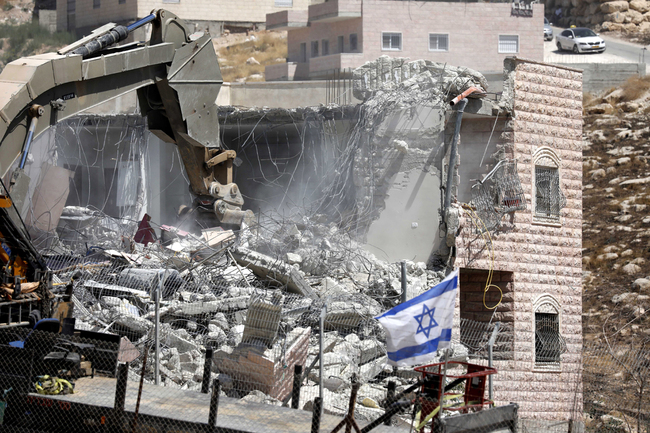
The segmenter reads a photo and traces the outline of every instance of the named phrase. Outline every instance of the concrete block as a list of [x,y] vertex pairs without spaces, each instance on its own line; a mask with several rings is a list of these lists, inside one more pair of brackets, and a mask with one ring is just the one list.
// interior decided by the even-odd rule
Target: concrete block
[[239,264],[252,270],[258,277],[279,282],[286,285],[288,291],[310,298],[316,299],[317,297],[311,287],[297,270],[283,261],[274,259],[263,254],[240,247],[233,251],[233,255]]

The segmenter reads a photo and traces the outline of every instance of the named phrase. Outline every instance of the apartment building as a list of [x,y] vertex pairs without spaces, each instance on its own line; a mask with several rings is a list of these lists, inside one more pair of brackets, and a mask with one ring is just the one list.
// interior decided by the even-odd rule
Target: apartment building
[[326,77],[336,70],[357,67],[382,55],[428,60],[456,65],[462,65],[484,72],[501,71],[504,59],[510,55],[539,61],[543,61],[543,26],[544,4],[505,3],[380,0],[328,0],[301,10],[296,8],[267,14],[266,29],[284,30],[288,32],[288,63],[266,67],[266,80],[300,80]]
[[137,0],[37,0],[35,6],[41,26],[46,28],[52,32],[63,31],[86,33],[93,29],[109,22],[123,23],[137,19]]
[[36,0],[36,7],[41,25],[53,31],[76,31],[81,33],[109,22],[123,23],[141,18],[151,13],[155,9],[166,9],[179,16],[188,22],[194,24],[196,30],[207,30],[216,35],[220,34],[224,28],[243,28],[264,27],[267,14],[284,11],[305,10],[312,4],[317,3],[324,0],[248,0],[244,1],[234,0]]
[[[187,21],[201,23],[209,22],[231,27],[264,27],[266,19],[266,15],[282,11],[305,10],[312,4],[321,2],[324,0],[248,0],[244,1],[238,0],[138,0],[138,17],[146,16],[153,9],[164,8],[181,17]],[[212,30],[211,33],[217,34]]]

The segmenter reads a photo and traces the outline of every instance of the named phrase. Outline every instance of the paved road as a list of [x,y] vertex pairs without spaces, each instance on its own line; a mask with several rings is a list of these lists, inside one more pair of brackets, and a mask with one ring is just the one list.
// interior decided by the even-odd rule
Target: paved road
[[[557,50],[555,37],[552,41],[544,41],[544,61],[551,63],[637,63],[643,61],[650,64],[650,50],[644,52],[642,45],[633,43],[609,36],[605,34],[599,34],[606,42],[607,50],[602,54],[597,53],[575,54],[565,51],[561,52]],[[553,27],[554,36],[560,33],[564,29]]]

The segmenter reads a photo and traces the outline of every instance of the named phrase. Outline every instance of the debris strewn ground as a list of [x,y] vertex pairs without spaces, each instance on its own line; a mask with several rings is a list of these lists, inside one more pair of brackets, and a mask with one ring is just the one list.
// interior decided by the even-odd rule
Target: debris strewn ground
[[[324,383],[327,392],[333,393],[325,408],[327,413],[340,413],[348,398],[342,394],[338,399],[335,393],[346,391],[354,374],[365,384],[361,391],[364,398],[378,399],[377,388],[384,394],[383,384],[390,378],[404,384],[409,376],[397,379],[386,361],[383,330],[372,318],[400,301],[401,289],[399,264],[383,263],[362,249],[345,233],[340,232],[334,223],[317,222],[324,218],[317,216],[297,223],[290,222],[274,227],[257,227],[241,231],[238,238],[210,247],[205,240],[188,233],[168,240],[166,245],[156,242],[146,245],[128,242],[126,248],[95,246],[89,255],[48,255],[48,262],[55,272],[57,282],[65,283],[81,270],[81,275],[75,282],[77,329],[117,333],[128,338],[141,350],[152,345],[155,316],[155,294],[161,288],[160,310],[162,354],[160,371],[162,384],[183,389],[200,390],[206,348],[214,348],[214,375],[219,377],[226,394],[275,404],[290,397],[293,365],[303,365],[307,379],[300,407],[309,407],[317,393],[319,340],[313,329],[318,329],[323,304],[328,306],[325,318]],[[427,270],[424,263],[406,263],[409,286],[423,290],[439,281],[443,273]],[[360,406],[367,419],[383,411]],[[146,379],[153,383],[152,367]]]
[[[413,379],[412,369],[395,369],[387,364],[384,331],[374,317],[401,302],[400,264],[381,261],[366,250],[358,236],[380,211],[382,189],[373,190],[363,179],[371,179],[381,164],[390,164],[370,157],[373,147],[386,146],[382,124],[393,110],[422,105],[441,107],[455,95],[474,85],[486,90],[486,80],[477,72],[424,61],[411,62],[383,57],[357,70],[355,92],[364,99],[359,121],[350,132],[336,172],[323,187],[322,194],[327,197],[329,213],[297,211],[289,217],[259,212],[252,226],[232,231],[210,226],[194,233],[157,221],[112,218],[97,210],[72,205],[63,209],[58,235],[47,238],[47,259],[61,289],[74,276],[75,315],[78,329],[115,333],[127,338],[141,351],[153,349],[156,316],[160,322],[160,382],[166,386],[195,390],[201,389],[206,352],[213,350],[212,377],[219,377],[224,392],[229,396],[272,404],[286,404],[290,396],[294,365],[303,365],[304,385],[299,408],[310,410],[322,381],[325,391],[325,413],[345,414],[351,380],[361,380],[359,419],[371,419],[382,413],[388,380],[397,382],[398,391]],[[423,262],[405,261],[408,295],[413,298],[444,279],[446,266],[429,267]],[[416,164],[430,156],[428,136],[413,136],[410,129],[394,131],[389,144]],[[469,353],[462,345],[454,344],[454,356],[462,360]],[[145,381],[155,382],[153,367],[149,363]],[[229,117],[246,116],[245,110],[234,110]],[[322,355],[319,348],[321,333],[324,341]],[[355,188],[351,201],[345,196]]]

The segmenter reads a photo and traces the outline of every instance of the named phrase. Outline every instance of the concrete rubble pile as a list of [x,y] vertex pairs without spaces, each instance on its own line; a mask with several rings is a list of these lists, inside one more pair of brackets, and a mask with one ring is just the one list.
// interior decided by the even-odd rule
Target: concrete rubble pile
[[403,104],[414,100],[435,102],[441,99],[450,100],[455,96],[473,86],[485,91],[488,87],[488,82],[482,74],[472,69],[464,67],[458,67],[426,60],[409,61],[405,58],[390,57],[385,55],[373,61],[368,62],[353,71],[353,82],[354,96],[358,99],[365,101],[380,94],[391,97]]
[[[250,402],[288,404],[295,365],[303,365],[303,386],[299,408],[310,411],[321,380],[325,389],[324,412],[345,415],[352,378],[362,381],[357,412],[358,419],[373,419],[382,414],[387,381],[396,381],[400,392],[415,378],[413,369],[395,369],[387,364],[384,332],[374,317],[401,302],[400,264],[383,262],[362,248],[340,221],[322,213],[285,219],[271,219],[233,233],[216,228],[197,235],[166,226],[164,239],[145,245],[132,241],[134,232],[120,240],[108,239],[84,256],[64,255],[48,257],[58,282],[66,282],[81,270],[74,282],[76,328],[121,334],[133,342],[139,349],[150,348],[154,337],[156,301],[158,296],[161,351],[160,374],[163,385],[183,389],[200,390],[207,349],[213,350],[212,378],[219,377],[224,394]],[[422,61],[411,62],[385,56],[354,71],[355,95],[366,101],[362,106],[364,120],[358,128],[372,128],[373,122],[381,122],[382,113],[388,106],[407,108],[417,103],[442,103],[471,86],[487,89],[485,77],[473,71]],[[425,263],[406,262],[408,298],[417,296],[443,279],[445,272],[428,269]],[[102,223],[102,215],[70,208],[64,215]],[[323,355],[319,357],[320,314],[324,314]],[[145,381],[154,382],[152,362],[148,365]],[[133,362],[132,375],[142,367],[139,360]],[[321,379],[319,363],[324,365]]]
[[[157,242],[146,246],[136,243],[125,251],[96,248],[87,258],[68,255],[46,256],[55,272],[55,282],[67,282],[75,275],[75,312],[77,329],[113,332],[126,337],[140,349],[151,347],[154,331],[156,292],[161,291],[159,306],[161,353],[160,372],[162,385],[199,391],[202,383],[206,348],[214,349],[212,377],[219,377],[227,396],[275,404],[286,402],[290,399],[294,365],[303,365],[306,377],[299,407],[309,409],[318,393],[319,320],[322,308],[326,304],[323,384],[330,398],[325,400],[325,412],[338,414],[347,404],[350,382],[354,374],[364,383],[360,394],[377,402],[383,398],[386,379],[395,373],[387,366],[384,331],[372,317],[399,303],[401,289],[399,265],[379,261],[321,215],[295,222],[287,222],[270,229],[242,230],[238,238],[212,249],[199,237],[189,234],[164,246]],[[441,280],[442,273],[428,271],[423,263],[407,262],[408,283],[414,296]],[[362,405],[358,412],[367,418],[383,410]],[[131,374],[134,380],[141,368],[141,360],[132,362]],[[405,384],[410,376],[408,371],[399,371],[398,383]],[[145,381],[153,383],[153,365],[150,361]],[[185,248],[168,248],[179,241]]]

